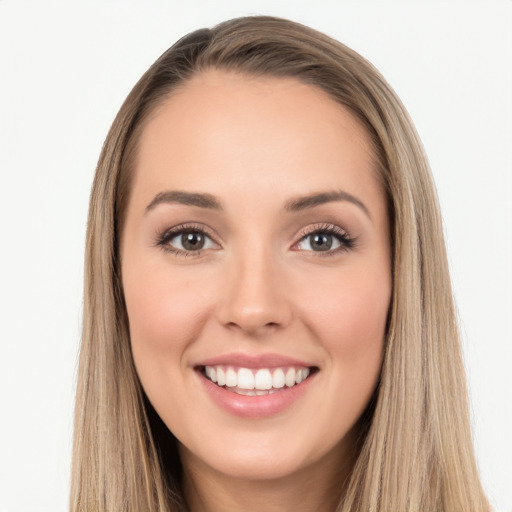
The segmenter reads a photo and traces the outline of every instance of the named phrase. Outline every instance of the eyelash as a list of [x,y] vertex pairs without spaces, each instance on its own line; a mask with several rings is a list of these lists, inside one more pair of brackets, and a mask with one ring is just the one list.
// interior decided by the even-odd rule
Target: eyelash
[[[352,250],[356,247],[357,239],[352,237],[343,229],[333,224],[316,224],[306,228],[299,233],[299,240],[292,245],[295,247],[312,235],[321,234],[332,236],[340,243],[339,247],[333,250],[321,251],[305,251],[308,252],[314,252],[316,256],[324,257],[328,257]],[[164,251],[178,256],[191,257],[197,257],[201,255],[202,250],[190,251],[179,249],[170,245],[170,241],[180,235],[188,232],[193,233],[197,233],[207,237],[218,245],[213,235],[204,225],[190,224],[182,224],[167,230],[160,234],[157,234],[155,245],[159,247]]]
[[191,257],[199,257],[203,250],[191,251],[182,250],[172,246],[169,242],[174,238],[185,233],[196,233],[204,235],[215,243],[214,237],[204,225],[190,224],[181,224],[165,231],[161,234],[157,234],[155,245],[161,248],[163,251],[174,254],[178,256]]
[[333,224],[328,223],[316,224],[304,229],[299,235],[299,240],[294,245],[295,247],[310,236],[318,234],[330,235],[337,239],[341,246],[333,250],[321,251],[307,251],[310,252],[314,252],[315,256],[324,257],[329,257],[334,256],[342,252],[347,252],[354,249],[357,243],[357,239],[349,235],[347,231]]

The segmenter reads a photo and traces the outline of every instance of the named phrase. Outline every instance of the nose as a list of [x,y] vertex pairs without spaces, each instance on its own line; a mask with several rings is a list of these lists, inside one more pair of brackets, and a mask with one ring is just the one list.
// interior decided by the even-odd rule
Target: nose
[[220,323],[229,329],[236,330],[255,337],[260,337],[266,334],[286,327],[292,320],[292,305],[290,300],[285,277],[272,256],[262,250],[237,258],[229,264],[225,286],[220,294],[220,299],[217,305],[217,317]]

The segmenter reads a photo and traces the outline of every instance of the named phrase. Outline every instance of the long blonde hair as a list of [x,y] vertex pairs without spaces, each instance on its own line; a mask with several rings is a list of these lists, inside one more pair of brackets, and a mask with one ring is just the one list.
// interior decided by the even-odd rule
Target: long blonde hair
[[71,499],[71,511],[126,512],[186,511],[180,487],[180,467],[174,440],[145,397],[135,370],[130,347],[128,322],[120,279],[118,243],[129,195],[139,135],[149,114],[163,99],[197,73],[212,68],[259,76],[291,77],[326,91],[334,100],[349,108],[366,128],[374,144],[378,173],[388,194],[392,231],[393,259],[393,291],[381,377],[373,399],[359,424],[361,446],[337,511],[344,512],[368,511],[383,512],[482,512],[490,510],[481,487],[472,448],[464,372],[438,203],[427,160],[408,114],[394,92],[372,65],[346,46],[314,30],[290,21],[268,17],[248,17],[227,21],[211,29],[198,30],[179,40],[150,67],[128,96],[111,127],[99,160],[91,195],[87,235],[83,330],[77,389]]

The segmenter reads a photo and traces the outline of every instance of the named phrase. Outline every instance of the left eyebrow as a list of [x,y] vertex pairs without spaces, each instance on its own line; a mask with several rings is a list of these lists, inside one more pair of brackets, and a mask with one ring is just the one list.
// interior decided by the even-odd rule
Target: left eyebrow
[[285,206],[285,210],[291,212],[296,212],[315,207],[326,203],[338,201],[347,201],[357,206],[372,220],[369,210],[361,200],[351,194],[342,190],[331,191],[316,193],[309,195],[293,198],[286,202]]

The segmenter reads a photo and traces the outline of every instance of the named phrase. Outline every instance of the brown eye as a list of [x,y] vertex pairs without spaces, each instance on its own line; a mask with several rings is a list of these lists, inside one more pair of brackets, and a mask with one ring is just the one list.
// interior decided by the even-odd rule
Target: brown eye
[[309,232],[303,233],[302,237],[293,249],[307,252],[322,253],[326,255],[334,255],[341,251],[346,251],[352,249],[355,245],[355,240],[349,236],[345,230],[337,226],[328,224],[323,226],[317,225],[315,229]]
[[313,234],[308,236],[310,240],[309,245],[313,251],[326,251],[331,249],[333,244],[333,236],[328,234]]
[[344,241],[339,235],[323,232],[314,232],[302,238],[298,245],[298,249],[305,251],[324,252],[335,250],[341,247]]
[[181,244],[184,250],[191,251],[195,251],[199,250],[203,248],[205,244],[205,237],[202,233],[196,232],[187,232],[180,235],[181,237]]
[[167,233],[158,241],[158,245],[167,250],[180,254],[195,253],[199,254],[202,249],[218,249],[219,247],[206,233],[198,229],[182,228],[184,229],[177,229]]

